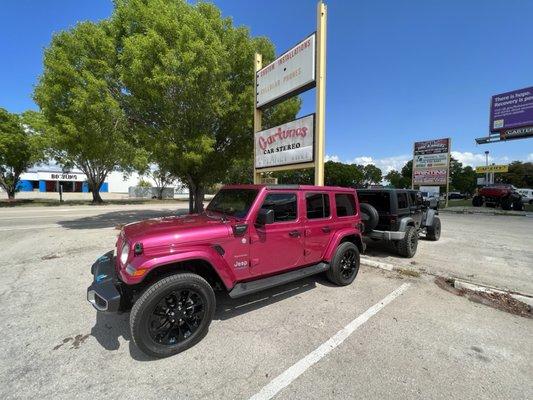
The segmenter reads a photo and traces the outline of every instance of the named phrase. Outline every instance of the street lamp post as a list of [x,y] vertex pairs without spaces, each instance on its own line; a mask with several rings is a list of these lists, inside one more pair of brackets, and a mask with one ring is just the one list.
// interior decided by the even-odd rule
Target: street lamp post
[[[488,170],[485,174],[485,185],[489,184],[488,183],[488,177],[489,175]],[[488,159],[489,151],[487,151],[489,150],[485,151],[486,159],[486,166],[488,167],[489,163],[488,165]]]

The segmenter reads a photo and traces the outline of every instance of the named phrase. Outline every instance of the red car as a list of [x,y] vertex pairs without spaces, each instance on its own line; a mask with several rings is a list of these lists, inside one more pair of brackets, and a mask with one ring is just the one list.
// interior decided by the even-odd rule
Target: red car
[[133,340],[142,351],[152,356],[163,357],[175,354],[192,346],[205,336],[215,311],[215,289],[225,290],[235,298],[286,283],[324,271],[331,282],[340,285],[349,285],[358,274],[360,253],[363,249],[362,226],[356,193],[354,189],[335,187],[295,186],[234,185],[224,187],[218,192],[202,214],[188,215],[147,220],[127,225],[122,230],[116,243],[116,257],[111,252],[100,258],[92,267],[94,281],[87,291],[88,301],[100,312],[122,312],[131,308],[130,323]]

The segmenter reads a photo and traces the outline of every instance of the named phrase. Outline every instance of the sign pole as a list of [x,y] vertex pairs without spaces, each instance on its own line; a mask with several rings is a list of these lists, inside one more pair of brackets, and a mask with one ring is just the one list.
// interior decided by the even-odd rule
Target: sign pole
[[448,141],[448,165],[447,170],[446,189],[445,208],[449,207],[448,206],[449,196],[449,184],[450,180],[451,156],[451,138],[449,138]]
[[317,40],[316,63],[316,120],[315,153],[314,157],[315,169],[315,175],[314,177],[315,185],[324,186],[324,170],[325,148],[325,109],[326,73],[326,51],[327,19],[327,6],[320,0],[317,5]]
[[256,146],[255,133],[262,130],[262,111],[257,108],[257,73],[262,67],[262,55],[255,52],[254,59],[254,113],[253,130],[254,134],[253,167],[253,183],[256,184],[262,183],[260,181],[260,173],[257,172],[256,167],[255,155],[256,153]]

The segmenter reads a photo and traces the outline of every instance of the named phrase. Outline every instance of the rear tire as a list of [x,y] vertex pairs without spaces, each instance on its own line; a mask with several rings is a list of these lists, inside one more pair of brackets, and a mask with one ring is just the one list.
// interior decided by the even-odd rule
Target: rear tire
[[513,210],[518,211],[522,211],[524,210],[524,206],[522,200],[520,199],[516,199],[513,203]]
[[418,242],[418,232],[414,226],[408,226],[403,239],[397,242],[396,246],[399,254],[404,257],[408,258],[412,258],[416,253]]
[[481,207],[483,204],[483,197],[481,196],[477,196],[477,195],[473,197],[472,201],[472,205],[475,207]]
[[207,281],[198,275],[191,273],[179,273],[165,278],[158,281],[148,288],[135,303],[130,314],[130,326],[133,341],[141,351],[150,356],[159,358],[166,357],[179,353],[195,345],[206,335],[214,314],[216,301],[213,290]]
[[440,239],[441,229],[441,223],[439,218],[438,217],[434,217],[432,225],[427,227],[426,229],[427,235],[426,233],[426,238],[432,241],[437,241]]
[[326,273],[327,278],[333,283],[340,286],[345,286],[351,284],[357,276],[360,262],[360,255],[357,246],[351,242],[344,242],[339,245],[330,264],[330,268]]

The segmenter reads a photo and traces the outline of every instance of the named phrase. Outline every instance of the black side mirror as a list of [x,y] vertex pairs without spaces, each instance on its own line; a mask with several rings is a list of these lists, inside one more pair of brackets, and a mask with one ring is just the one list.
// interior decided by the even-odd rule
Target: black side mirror
[[261,208],[259,211],[256,222],[257,225],[263,226],[268,224],[272,224],[274,221],[274,210],[272,209]]

